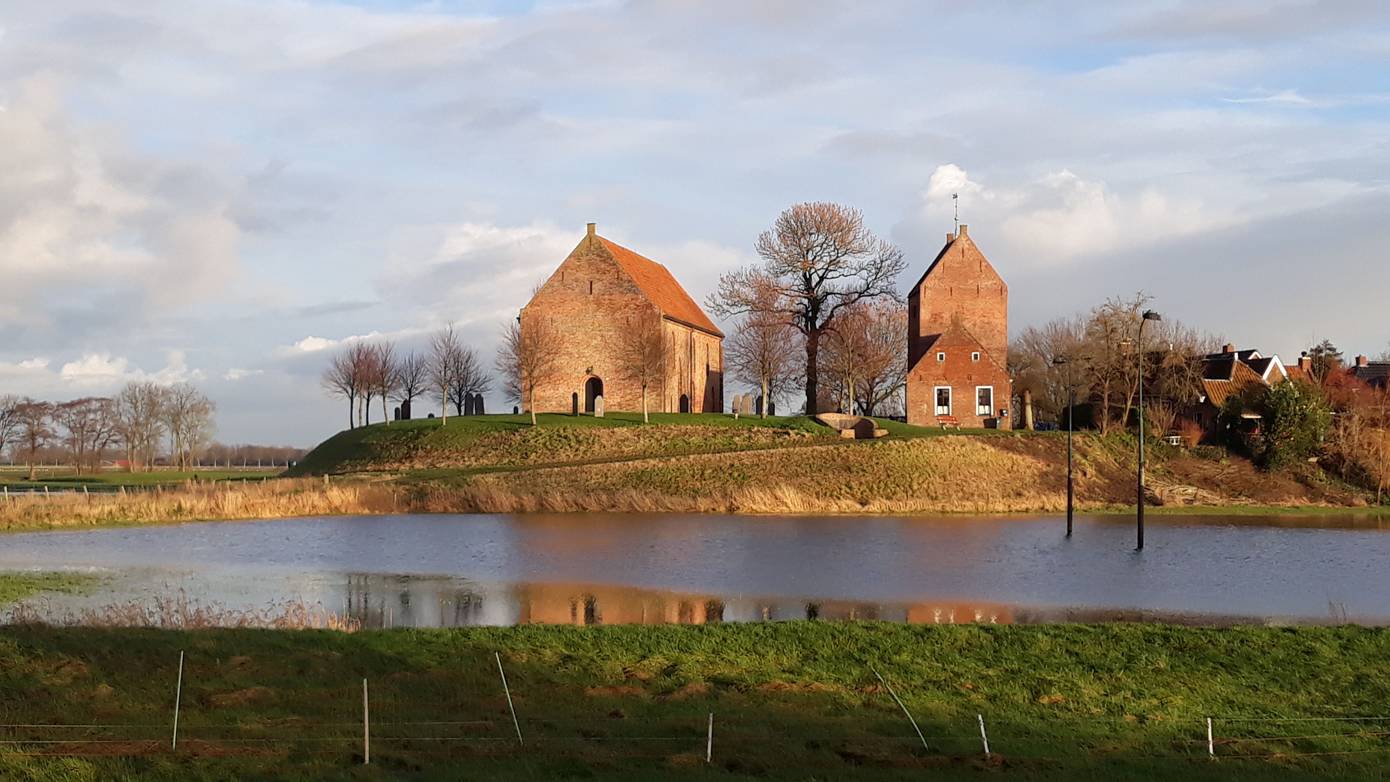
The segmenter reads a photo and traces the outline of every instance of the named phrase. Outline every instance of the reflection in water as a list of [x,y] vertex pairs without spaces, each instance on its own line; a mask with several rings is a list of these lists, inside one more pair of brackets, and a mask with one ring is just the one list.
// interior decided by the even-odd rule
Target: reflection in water
[[[369,574],[348,574],[345,581],[343,612],[366,627],[446,627],[493,624],[565,624],[577,626],[631,624],[708,624],[729,621],[773,621],[791,619],[838,621],[882,620],[920,624],[951,624],[964,623],[1007,624],[1015,622],[1015,611],[1008,606],[979,602],[926,602],[910,604],[888,604],[826,600],[811,601],[765,598],[724,598],[618,586],[536,583],[491,586],[445,577]],[[1036,611],[1029,615],[1045,622],[1049,613]]]

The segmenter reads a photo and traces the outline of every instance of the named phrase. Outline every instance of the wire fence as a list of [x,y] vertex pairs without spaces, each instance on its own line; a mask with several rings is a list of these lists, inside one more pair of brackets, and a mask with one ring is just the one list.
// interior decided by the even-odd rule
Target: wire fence
[[[1390,715],[1281,716],[1217,714],[1209,717],[1171,718],[1060,716],[1045,722],[993,717],[989,712],[949,716],[916,714],[890,679],[871,671],[883,686],[860,711],[800,721],[793,731],[739,706],[693,715],[689,706],[657,718],[635,718],[598,708],[582,716],[546,716],[546,693],[522,693],[508,677],[505,659],[498,653],[495,686],[481,701],[461,697],[463,693],[389,676],[345,682],[341,691],[311,715],[295,714],[292,702],[257,708],[259,687],[192,700],[187,697],[198,667],[184,668],[182,653],[177,678],[169,682],[168,719],[50,722],[17,720],[0,723],[0,754],[46,757],[114,757],[181,755],[186,757],[253,756],[323,758],[346,764],[369,764],[384,757],[511,759],[533,757],[539,752],[582,760],[645,759],[721,765],[792,742],[801,750],[824,750],[856,764],[924,765],[943,759],[977,758],[983,762],[1069,762],[1110,759],[1189,762],[1314,760],[1390,757]],[[157,704],[144,704],[143,715],[158,714]],[[0,719],[17,713],[11,704],[0,711]],[[456,709],[458,719],[431,718]],[[464,702],[488,715],[467,714]]]

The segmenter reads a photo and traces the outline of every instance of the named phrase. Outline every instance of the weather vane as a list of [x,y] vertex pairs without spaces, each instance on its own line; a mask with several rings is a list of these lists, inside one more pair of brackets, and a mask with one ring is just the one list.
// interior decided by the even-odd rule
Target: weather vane
[[954,210],[954,214],[955,234],[959,234],[959,193],[953,193],[952,195]]

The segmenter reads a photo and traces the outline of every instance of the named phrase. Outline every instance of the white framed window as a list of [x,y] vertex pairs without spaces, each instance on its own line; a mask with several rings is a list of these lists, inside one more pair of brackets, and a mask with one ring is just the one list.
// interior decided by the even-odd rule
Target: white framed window
[[946,356],[946,352],[938,352],[936,355],[936,360],[940,363],[944,363]]
[[936,386],[934,390],[935,404],[935,415],[942,416],[946,416],[951,414],[952,400],[952,389],[949,387]]
[[981,356],[980,352],[972,352],[971,357],[972,362],[978,362]]
[[976,391],[977,402],[976,405],[976,416],[991,416],[994,414],[993,395],[993,390],[992,386],[977,386]]

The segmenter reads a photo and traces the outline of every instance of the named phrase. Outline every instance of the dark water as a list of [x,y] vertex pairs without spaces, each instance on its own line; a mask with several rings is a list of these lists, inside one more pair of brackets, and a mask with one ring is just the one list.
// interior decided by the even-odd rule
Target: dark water
[[30,603],[55,616],[108,604],[176,595],[233,609],[253,609],[296,600],[351,615],[369,626],[438,626],[540,622],[593,623],[741,621],[794,618],[875,618],[915,622],[1037,622],[1121,619],[1216,623],[1317,623],[1342,621],[1390,625],[1390,520],[1169,517],[1151,518],[1145,552],[1135,553],[1132,519],[1124,517],[1080,518],[1070,541],[1059,518],[742,517],[599,515],[323,517],[0,536],[0,569],[89,570],[105,575],[101,588],[83,596],[48,596]]

